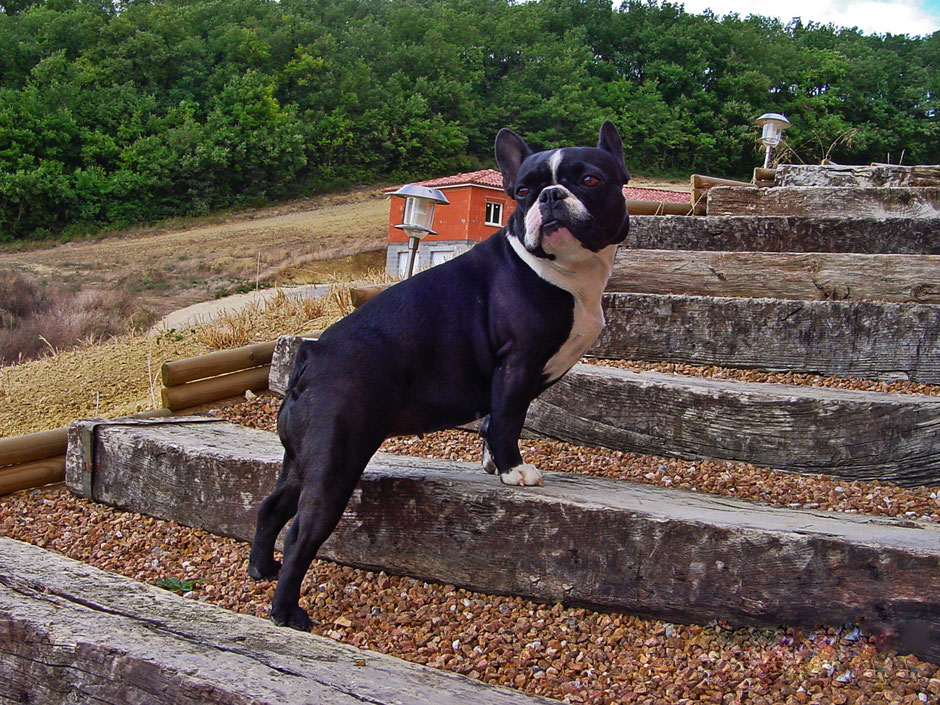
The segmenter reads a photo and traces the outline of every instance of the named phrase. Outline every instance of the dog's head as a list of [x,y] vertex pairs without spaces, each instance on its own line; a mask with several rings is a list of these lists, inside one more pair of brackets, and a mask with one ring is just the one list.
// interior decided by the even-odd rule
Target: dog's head
[[610,121],[604,121],[597,147],[570,147],[533,153],[520,136],[511,130],[503,128],[497,135],[495,149],[506,192],[518,202],[509,224],[510,237],[515,236],[532,255],[552,260],[575,261],[624,240],[628,231],[628,218],[622,188],[629,178],[624,162],[622,143],[616,128]]

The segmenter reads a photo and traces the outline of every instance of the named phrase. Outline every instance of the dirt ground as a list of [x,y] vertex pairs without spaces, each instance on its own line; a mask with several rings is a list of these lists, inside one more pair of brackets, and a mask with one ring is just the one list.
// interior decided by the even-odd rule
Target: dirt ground
[[[285,283],[279,273],[286,269],[313,272],[326,281],[335,272],[325,261],[358,255],[366,257],[365,267],[383,261],[389,200],[378,188],[371,188],[291,202],[285,205],[189,223],[184,227],[170,227],[125,232],[101,238],[80,240],[49,247],[0,252],[0,267],[32,271],[44,279],[72,288],[117,288],[139,298],[142,305],[158,317],[191,304],[262,285]],[[350,267],[338,266],[340,275]],[[304,278],[306,284],[312,278],[308,273]]]

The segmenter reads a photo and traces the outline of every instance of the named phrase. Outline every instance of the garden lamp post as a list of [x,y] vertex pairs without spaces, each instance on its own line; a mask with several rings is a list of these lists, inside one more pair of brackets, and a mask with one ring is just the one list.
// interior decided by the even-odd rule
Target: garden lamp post
[[432,189],[416,184],[407,184],[391,195],[405,198],[403,222],[394,227],[405,231],[409,238],[409,264],[406,278],[412,276],[415,266],[419,241],[428,234],[437,234],[432,228],[435,207],[437,204],[448,205],[449,201],[440,190]]
[[782,132],[791,125],[790,121],[783,115],[778,113],[765,113],[756,120],[756,124],[762,128],[761,142],[765,145],[765,150],[764,168],[768,168],[770,163],[770,156],[773,148],[779,144],[782,138]]

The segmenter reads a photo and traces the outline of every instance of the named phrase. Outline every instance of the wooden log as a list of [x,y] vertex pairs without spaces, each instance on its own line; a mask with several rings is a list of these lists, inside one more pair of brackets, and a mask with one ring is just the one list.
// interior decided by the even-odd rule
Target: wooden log
[[[545,488],[509,488],[473,464],[378,454],[367,468],[339,526],[320,551],[320,556],[355,566],[455,584],[475,590],[628,611],[679,621],[705,622],[715,619],[758,625],[841,623],[861,620],[876,630],[900,635],[900,646],[926,658],[940,658],[940,591],[931,588],[940,569],[940,527],[926,523],[771,507],[748,501],[566,473],[546,473]],[[70,430],[77,442],[94,446],[93,467],[73,469],[70,444],[69,487],[97,501],[241,538],[252,536],[256,503],[267,494],[279,470],[280,444],[274,434],[222,424],[99,427],[92,438],[78,422]]]
[[927,254],[940,255],[940,218],[844,218],[807,216],[795,217],[773,216],[709,216],[696,218],[670,217],[631,217],[630,232],[622,247],[645,249],[684,250],[792,252],[832,252],[866,254]]
[[235,372],[172,387],[164,387],[162,391],[162,403],[166,408],[173,410],[205,404],[248,391],[259,391],[267,388],[270,364],[254,368]]
[[833,164],[824,166],[806,165],[783,165],[779,167],[779,182],[782,187],[848,187],[867,188],[890,187],[940,187],[940,165],[905,166],[884,164],[867,166],[837,165]]
[[693,206],[695,215],[705,215],[707,211],[707,194],[708,190],[716,186],[740,186],[751,187],[751,183],[696,174],[692,174],[690,178],[691,188],[691,199]]
[[548,704],[556,701],[520,693],[317,636],[277,627],[268,621],[177,596],[171,592],[102,571],[38,547],[0,537],[0,702],[45,704],[78,703],[173,705],[297,705],[319,703],[335,705],[405,705],[491,703],[498,705]]
[[194,357],[165,362],[161,368],[162,382],[165,387],[171,387],[202,379],[269,364],[274,351],[275,341],[269,341]]
[[612,273],[607,286],[608,291],[709,296],[735,296],[811,300],[876,300],[892,302],[940,303],[940,255],[881,255],[826,253],[701,252],[683,251],[643,250],[620,248],[617,252]]
[[740,461],[790,472],[824,474],[856,480],[880,480],[907,486],[940,485],[940,398],[926,395],[890,394],[777,384],[754,383],[646,372],[640,373],[591,365],[578,365],[531,404],[525,427],[539,434],[577,444],[599,446],[624,451],[695,459],[712,458]]
[[[0,439],[0,471],[0,496],[21,490],[62,481],[64,470],[64,458],[67,447],[67,426],[62,428]],[[166,409],[141,412],[124,418],[150,418],[170,415],[170,411]]]
[[0,496],[23,490],[64,481],[65,472],[65,456],[63,448],[62,455],[12,466],[0,469]]
[[350,298],[354,307],[358,308],[392,284],[379,284],[366,286],[354,287],[350,289]]
[[680,296],[672,295],[606,293],[603,299],[606,326],[588,354],[595,357],[674,362],[779,371],[792,371],[868,379],[907,379],[930,384],[940,384],[940,306],[873,302],[790,301],[773,299]]
[[824,216],[869,217],[924,217],[935,218],[940,216],[940,187],[911,188],[799,187],[780,187],[772,188],[716,186],[708,191],[707,202],[708,215],[797,216],[817,215]]
[[0,466],[16,465],[45,459],[55,456],[64,455],[67,441],[67,427],[55,429],[0,439]]
[[629,215],[662,216],[666,215],[681,216],[688,216],[693,215],[692,206],[688,204],[665,201],[653,201],[627,199],[626,204]]

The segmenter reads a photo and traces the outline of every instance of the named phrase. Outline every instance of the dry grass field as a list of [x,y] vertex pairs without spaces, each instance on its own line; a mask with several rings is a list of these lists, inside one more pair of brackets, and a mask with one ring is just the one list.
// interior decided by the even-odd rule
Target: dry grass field
[[286,283],[282,271],[293,272],[306,282],[318,275],[327,280],[332,273],[353,274],[349,262],[341,262],[335,269],[322,261],[359,255],[365,268],[384,259],[385,230],[388,214],[388,201],[379,188],[369,188],[296,201],[289,204],[222,217],[187,222],[184,226],[123,232],[100,238],[74,241],[54,246],[0,253],[0,269],[12,269],[33,273],[48,284],[73,291],[92,289],[120,290],[158,317],[181,307],[261,284]]

